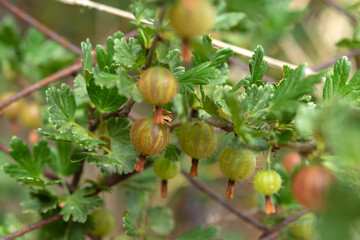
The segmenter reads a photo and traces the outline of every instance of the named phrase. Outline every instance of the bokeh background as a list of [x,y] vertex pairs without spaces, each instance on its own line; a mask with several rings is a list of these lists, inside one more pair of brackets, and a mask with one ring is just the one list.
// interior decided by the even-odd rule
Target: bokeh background
[[[263,45],[266,55],[294,64],[306,63],[311,67],[316,67],[334,58],[360,47],[360,33],[357,26],[349,17],[335,9],[327,1],[317,0],[225,0],[227,11],[244,12],[244,19],[228,31],[212,32],[211,36],[253,51],[257,45]],[[160,182],[150,168],[141,176],[116,186],[111,193],[102,193],[106,200],[104,206],[115,214],[118,225],[111,238],[125,231],[122,226],[122,216],[126,208],[127,200],[132,193],[129,189],[134,186],[145,191],[144,199],[148,199],[149,205],[159,204],[168,206],[173,210],[176,226],[171,235],[173,238],[199,224],[221,226],[223,239],[255,239],[260,233],[241,221],[234,215],[191,186],[181,174],[169,183],[170,192],[167,199],[160,199],[159,186]],[[17,91],[68,65],[78,57],[54,43],[50,43],[27,24],[14,18],[5,10],[0,7],[0,25],[13,24],[18,26],[21,45],[13,48],[15,52],[21,52],[22,59],[9,60],[11,55],[6,49],[7,34],[0,35],[0,92]],[[104,44],[108,36],[119,30],[126,33],[136,28],[128,20],[99,11],[83,7],[67,5],[54,0],[12,0],[11,2],[77,46],[88,37],[93,44]],[[23,212],[19,203],[29,197],[26,188],[19,185],[0,170],[0,227],[11,224],[10,229],[15,230],[37,220],[38,216]],[[235,189],[236,197],[231,203],[239,209],[246,209],[246,213],[263,218],[263,213],[258,210],[259,196],[255,193],[251,181],[237,184]],[[216,162],[217,152],[213,156],[201,162],[199,179],[204,182],[220,195],[224,195],[227,181],[221,174]],[[239,61],[231,63],[230,80],[238,82],[247,72],[248,58],[237,56]],[[360,1],[350,0],[339,0],[334,1],[349,13],[355,20],[359,20]],[[0,141],[7,146],[12,135],[11,123],[0,117]],[[130,0],[103,0],[98,2],[129,11]],[[84,177],[98,180],[101,176],[96,166],[87,166]],[[282,77],[281,69],[269,67],[267,76],[275,81],[279,81]],[[153,110],[147,104],[137,104],[133,110],[138,114],[149,114]],[[44,89],[25,100],[44,102]],[[26,141],[30,130],[20,125],[19,137]],[[5,154],[0,152],[0,166],[11,159]],[[189,168],[190,159],[183,155],[181,162],[185,169]],[[22,237],[21,239],[34,239],[35,234]],[[73,78],[70,77],[61,81],[70,84]],[[258,160],[260,168],[264,160],[260,154]],[[280,152],[275,160],[280,162],[283,152]],[[358,65],[353,57],[353,66]],[[220,139],[227,137],[221,134]]]

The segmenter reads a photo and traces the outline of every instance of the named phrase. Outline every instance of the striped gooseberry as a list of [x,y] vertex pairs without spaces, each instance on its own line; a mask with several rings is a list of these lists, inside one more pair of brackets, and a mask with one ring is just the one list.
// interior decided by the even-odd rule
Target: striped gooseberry
[[299,218],[293,223],[291,224],[290,229],[291,234],[297,238],[301,239],[306,240],[314,239],[316,236],[315,226],[314,226],[316,222],[316,215],[310,212],[305,214]]
[[111,233],[113,230],[115,226],[115,218],[113,214],[107,210],[105,209],[97,209],[90,214],[92,222],[92,228],[89,229],[89,232],[98,237],[102,237],[107,235]]
[[167,181],[175,177],[179,174],[180,170],[180,165],[178,161],[171,161],[163,155],[162,155],[158,157],[157,157],[154,162],[153,167],[155,174],[162,179],[161,186],[161,195],[164,199],[167,195]]
[[326,209],[326,198],[330,190],[330,188],[334,180],[334,175],[322,166],[309,166],[301,169],[296,173],[293,179],[292,186],[292,190],[294,197],[297,201],[299,203],[312,211],[321,211]]
[[146,158],[146,156],[149,156],[157,154],[163,151],[167,146],[170,139],[170,131],[168,127],[164,125],[159,124],[159,125],[154,124],[152,118],[148,117],[142,117],[134,122],[131,128],[130,133],[130,140],[135,149],[140,152],[139,161],[135,164],[134,169],[139,172],[142,172]]
[[283,159],[282,164],[288,174],[292,174],[291,173],[297,165],[301,164],[301,157],[299,153],[295,152],[290,152],[286,153]]
[[139,79],[139,89],[142,94],[144,100],[149,103],[155,105],[155,114],[153,120],[155,124],[164,124],[163,116],[162,115],[161,106],[166,104],[170,102],[176,94],[177,90],[177,82],[175,77],[170,71],[165,68],[161,67],[152,67],[145,70],[141,75]]
[[219,165],[222,172],[228,179],[228,185],[226,195],[228,198],[232,199],[234,190],[233,189],[236,181],[240,181],[245,180],[251,177],[255,171],[256,165],[256,160],[253,154],[249,152],[243,151],[232,152],[231,148],[226,148],[222,154],[219,161]]
[[190,172],[190,176],[198,176],[198,163],[199,159],[208,157],[212,154],[215,149],[217,141],[216,135],[214,129],[208,124],[204,122],[200,121],[195,121],[193,122],[189,122],[184,124],[181,128],[179,138],[180,144],[183,151],[192,158],[192,164]]
[[255,177],[254,182],[254,186],[257,191],[262,194],[265,195],[265,212],[266,214],[275,213],[275,208],[271,201],[271,195],[277,193],[281,187],[281,183],[282,181],[280,176],[277,172],[273,170],[267,169],[268,170],[263,170],[258,172]]
[[191,57],[191,51],[190,38],[201,35],[205,32],[209,30],[213,26],[215,17],[215,11],[212,5],[206,0],[178,0],[173,6],[170,12],[169,19],[170,23],[175,31],[183,40],[183,44],[182,55],[185,62],[190,61]]
[[213,26],[215,17],[215,11],[212,5],[206,0],[180,0],[175,3],[170,11],[169,19],[172,26],[178,35],[184,38],[189,38],[197,36],[202,34],[207,31]]

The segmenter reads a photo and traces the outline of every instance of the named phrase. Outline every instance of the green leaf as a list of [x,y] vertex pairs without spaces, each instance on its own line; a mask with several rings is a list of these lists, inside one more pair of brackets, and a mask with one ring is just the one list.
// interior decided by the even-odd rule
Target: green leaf
[[181,153],[180,149],[175,145],[170,143],[170,145],[169,143],[165,150],[165,157],[171,161],[179,161],[179,157]]
[[[161,64],[165,64],[168,69],[173,73],[175,77],[179,77],[180,76],[185,72],[185,68],[181,65],[182,61],[181,52],[179,49],[173,49],[169,51],[167,46],[163,44],[159,44],[157,50],[159,61]],[[163,56],[159,53],[163,48]]]
[[46,136],[51,140],[59,141],[60,140],[62,141],[73,142],[77,143],[83,146],[87,149],[91,151],[95,150],[99,148],[99,146],[105,146],[108,144],[107,143],[100,140],[94,139],[88,138],[90,139],[82,139],[75,136],[67,133],[51,132],[46,131],[42,130],[36,130],[36,132],[38,132],[43,135]]
[[228,61],[233,54],[233,51],[229,48],[218,49],[212,46],[212,40],[208,34],[204,34],[201,40],[201,44],[198,44],[194,46],[193,54],[194,54],[193,60],[194,66],[197,66],[208,61],[211,61],[211,66],[217,67],[218,68],[219,67]]
[[137,232],[137,228],[136,217],[132,214],[128,212],[125,212],[123,218],[123,226],[126,230],[126,234],[129,236],[135,237],[139,234]]
[[87,219],[87,217],[91,210],[93,210],[98,207],[101,207],[103,203],[99,196],[93,196],[89,197],[89,195],[93,193],[93,189],[87,188],[83,188],[77,190],[65,200],[65,204],[61,210],[61,214],[63,215],[63,220],[67,222],[71,216],[72,221],[77,222],[84,223]]
[[45,189],[38,189],[31,192],[30,193],[30,199],[24,200],[21,204],[25,212],[37,212],[39,211],[43,213],[49,212],[48,211],[56,208],[57,206],[58,200],[58,196],[54,195],[49,191]]
[[129,38],[128,43],[125,38],[120,38],[122,39],[115,39],[114,42],[115,43],[114,50],[115,48],[114,60],[123,67],[127,69],[129,69],[140,68],[140,64],[141,58],[144,63],[145,57],[140,44],[139,45],[137,39],[131,38]]
[[92,53],[92,47],[91,43],[89,39],[87,39],[86,42],[82,42],[81,44],[82,54],[82,70],[84,74],[85,72],[85,70],[89,70],[91,73],[93,63],[93,59],[94,57]]
[[360,97],[360,70],[348,81],[349,76],[351,68],[351,63],[347,57],[343,57],[335,63],[333,73],[327,76],[323,92],[323,99],[328,100],[334,97],[347,97],[354,101],[358,101]]
[[266,112],[272,98],[275,90],[272,84],[268,84],[264,86],[258,86],[254,84],[246,88],[246,92],[244,93],[242,98],[242,102],[244,106],[244,111],[247,112],[247,117],[250,118],[250,117],[254,119],[255,120],[264,115]]
[[55,138],[68,141],[73,141],[78,143],[90,150],[94,150],[98,149],[98,145],[102,144],[103,142],[99,140],[93,138],[87,130],[78,124],[74,121],[76,105],[75,102],[74,94],[66,84],[62,84],[61,89],[57,89],[54,87],[50,88],[46,91],[47,101],[50,105],[49,112],[49,122],[53,123],[56,128],[60,130],[60,134],[56,134],[56,136],[50,133],[46,132],[42,132],[42,133],[51,135]]
[[[50,150],[45,139],[41,139],[38,144],[34,145],[33,150],[33,158],[27,145],[17,137],[13,137],[10,144],[10,154],[17,164],[8,164],[3,167],[4,171],[11,176],[22,182],[35,185],[44,187],[46,185],[45,180],[42,179],[43,172],[45,168],[46,163],[50,162]],[[51,184],[53,182],[48,182]]]
[[139,154],[135,149],[130,142],[129,131],[130,133],[130,123],[128,119],[124,118],[110,118],[108,121],[108,131],[110,135],[110,140],[111,150],[105,155],[94,153],[84,152],[72,155],[72,160],[77,161],[84,160],[86,157],[89,163],[96,162],[100,166],[102,166],[104,171],[108,172],[110,174],[114,173],[121,174],[125,174],[133,171],[133,167]]
[[234,129],[236,134],[241,135],[243,135],[243,128],[245,120],[244,111],[244,107],[237,95],[232,95],[225,91],[224,92],[224,98],[228,109],[229,109],[231,116],[232,121],[234,125]]
[[220,72],[217,68],[210,66],[212,62],[205,62],[187,71],[178,78],[178,79],[180,86],[180,92],[182,93],[186,93],[188,89],[191,89],[191,92],[193,92],[195,88],[195,84],[201,85],[205,85],[209,83],[212,80],[216,79]]
[[236,26],[240,21],[244,19],[246,15],[244,13],[238,12],[227,12],[229,13],[224,13],[216,17],[214,26],[213,27],[214,30],[227,30],[232,27]]
[[114,44],[114,39],[120,39],[124,38],[124,34],[122,32],[118,31],[111,38],[111,36],[107,38],[107,42],[106,51],[105,48],[101,45],[97,45],[96,48],[96,52],[97,62],[98,66],[101,71],[109,72],[109,71],[114,63],[114,61],[113,57],[115,52],[114,48],[115,42]]
[[215,118],[222,119],[219,114],[218,109],[218,107],[214,102],[208,95],[207,97],[206,95],[205,100],[203,103],[203,109],[209,114],[213,117]]
[[50,160],[49,165],[54,172],[55,173],[59,176],[63,177],[71,175],[76,172],[77,172],[81,165],[80,163],[75,163],[70,161],[70,155],[73,149],[73,144],[70,142],[59,140],[56,142],[57,148],[57,156],[53,155]]
[[75,77],[74,82],[74,94],[77,106],[87,105],[89,103],[89,99],[86,88],[86,83],[84,77],[80,74],[79,74]]
[[200,226],[198,226],[183,234],[176,239],[177,240],[190,240],[188,239],[195,240],[204,240],[204,239],[208,240],[217,239],[217,238],[219,234],[219,227],[215,226],[206,227]]
[[118,94],[125,97],[129,99],[131,98],[135,100],[137,102],[141,102],[142,98],[142,96],[136,84],[126,70],[122,68],[118,68],[116,72],[118,74],[114,74],[102,72],[95,72],[95,84],[104,87],[111,89],[115,87],[118,89]]
[[260,46],[258,46],[255,50],[251,60],[249,62],[249,69],[251,74],[250,83],[251,84],[255,84],[259,86],[264,84],[262,80],[264,75],[267,68],[267,62],[263,60],[264,54],[264,49]]
[[100,109],[100,111],[105,112],[113,112],[117,110],[126,102],[127,98],[119,95],[118,92],[119,92],[117,88],[116,87],[110,88],[103,87],[95,85],[94,80],[95,79],[91,79],[87,87],[88,94],[90,99],[94,105]]
[[158,234],[163,235],[168,235],[174,228],[175,224],[173,216],[173,213],[170,208],[166,208],[162,206],[157,206],[149,208],[147,213],[149,226],[151,230]]
[[322,78],[326,72],[324,71],[304,78],[305,74],[306,66],[302,64],[294,70],[285,68],[284,75],[284,79],[281,81],[276,90],[273,97],[269,108],[272,110],[272,114],[276,115],[276,118],[282,120],[280,119],[289,118],[285,115],[292,115],[297,109],[300,102],[300,98],[310,94],[315,90],[315,84],[321,82]]

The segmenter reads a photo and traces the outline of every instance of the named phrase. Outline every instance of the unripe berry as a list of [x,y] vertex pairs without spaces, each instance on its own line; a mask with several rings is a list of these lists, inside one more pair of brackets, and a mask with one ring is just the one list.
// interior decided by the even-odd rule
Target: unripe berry
[[256,190],[260,193],[265,195],[265,212],[266,214],[275,213],[275,208],[272,203],[271,200],[270,195],[277,193],[281,187],[281,179],[280,175],[276,172],[272,170],[262,170],[257,173],[254,180],[254,186]]
[[105,209],[97,209],[90,214],[93,224],[93,228],[89,229],[89,231],[93,234],[98,237],[102,237],[107,235],[111,233],[113,230],[115,226],[115,219],[113,214],[107,210]]
[[170,15],[169,17],[170,23],[178,35],[184,38],[189,38],[197,36],[202,34],[210,29],[213,25],[215,17],[215,11],[212,5],[208,1],[204,0],[179,0],[172,8],[170,11]]
[[179,139],[182,150],[188,155],[192,158],[192,165],[190,173],[190,176],[198,176],[198,160],[201,158],[206,158],[212,154],[216,147],[217,140],[215,132],[213,128],[209,124],[199,121],[194,122],[189,122],[184,125],[181,129]]
[[167,180],[173,178],[179,174],[180,170],[180,165],[178,161],[169,161],[165,156],[161,155],[154,162],[153,168],[156,175],[162,179],[161,190],[161,196],[166,198],[167,194]]
[[293,179],[292,186],[292,190],[294,197],[297,201],[297,202],[306,207],[312,211],[320,211],[326,209],[327,205],[325,200],[332,184],[334,180],[333,174],[326,169],[320,166],[310,166],[303,168],[297,172]]
[[30,104],[26,104],[24,105],[20,114],[21,121],[22,121],[25,126],[31,129],[36,129],[40,127],[41,127],[42,122],[41,107],[36,103],[32,103]]
[[233,187],[236,181],[245,180],[252,176],[255,170],[256,166],[256,159],[252,154],[248,152],[242,151],[233,152],[230,148],[227,148],[222,154],[219,162],[220,168],[223,174],[229,179],[227,191],[226,196],[231,199],[233,198]]
[[170,71],[165,68],[161,67],[151,67],[143,72],[139,80],[139,89],[142,94],[144,100],[149,103],[155,105],[160,106],[164,105],[168,103],[172,100],[175,95],[177,91],[177,82],[175,77]]
[[292,235],[300,239],[307,240],[314,239],[316,236],[315,226],[314,226],[316,222],[316,215],[310,212],[305,214],[295,221],[290,227],[290,231]]
[[137,171],[142,172],[146,157],[157,154],[163,151],[167,146],[170,139],[170,132],[168,127],[161,125],[156,125],[152,122],[152,118],[147,117],[143,117],[134,122],[131,128],[130,135],[130,139],[132,144],[136,150],[140,152],[140,157],[138,163],[133,167]]
[[[18,99],[18,100],[12,103],[1,110],[2,111],[4,116],[9,119],[12,120],[16,119],[18,117],[22,110],[24,102],[23,99]],[[1,95],[0,100],[1,102],[6,100],[8,99],[16,93],[10,92],[8,92]]]
[[164,122],[161,110],[161,106],[171,102],[177,91],[177,82],[175,77],[170,71],[165,68],[161,67],[151,67],[143,72],[139,80],[139,89],[145,101],[156,106],[155,110],[154,123],[157,124],[164,124]]

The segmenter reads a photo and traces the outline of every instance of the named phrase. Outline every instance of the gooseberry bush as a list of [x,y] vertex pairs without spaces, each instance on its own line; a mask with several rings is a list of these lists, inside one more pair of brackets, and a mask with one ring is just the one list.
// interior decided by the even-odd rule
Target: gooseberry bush
[[[4,217],[0,231],[1,239],[102,239],[239,239],[240,237],[231,238],[215,224],[201,224],[177,230],[176,213],[185,214],[186,203],[181,202],[175,210],[160,201],[155,205],[153,199],[159,196],[172,202],[178,197],[171,189],[179,188],[178,176],[183,176],[195,187],[239,217],[231,221],[245,221],[257,230],[256,239],[357,239],[360,219],[359,197],[360,121],[360,71],[350,77],[351,64],[347,56],[338,59],[332,68],[316,72],[309,69],[306,64],[282,66],[282,77],[273,82],[265,80],[268,66],[263,46],[256,47],[248,64],[250,73],[231,81],[229,62],[236,57],[232,48],[215,47],[212,31],[228,31],[243,19],[243,13],[224,11],[226,1],[189,0],[134,1],[131,8],[134,15],[135,32],[127,33],[117,32],[107,38],[106,45],[95,45],[89,38],[81,43],[81,67],[70,82],[46,87],[35,100],[23,99],[31,90],[18,96],[13,92],[3,92],[0,104],[2,116],[10,122],[13,134],[8,149],[2,145],[1,150],[9,155],[9,160],[1,167],[3,172],[28,189],[29,197],[21,203],[24,212],[36,214],[38,221],[17,231]],[[10,80],[18,74],[26,76],[33,82],[48,75],[50,70],[61,70],[75,57],[66,53],[61,59],[53,55],[57,68],[46,66],[48,59],[41,59],[42,68],[35,68],[23,50],[36,41],[48,47],[49,52],[57,48],[66,51],[34,30],[29,31],[28,45],[20,44],[21,38],[13,23],[7,20],[0,29],[1,45],[15,51],[9,51],[0,58],[2,74]],[[126,200],[116,203],[123,206],[121,212],[108,211],[103,193],[116,194],[111,190],[119,183]],[[240,193],[253,195],[257,191],[256,215],[237,205]],[[223,188],[206,187],[211,171],[217,171],[216,180]],[[28,138],[18,137],[19,125],[29,128]],[[145,102],[147,110],[141,114],[133,109]],[[92,174],[85,174],[88,168],[93,168]],[[15,62],[25,62],[20,69]],[[243,188],[244,182],[252,186]]]

